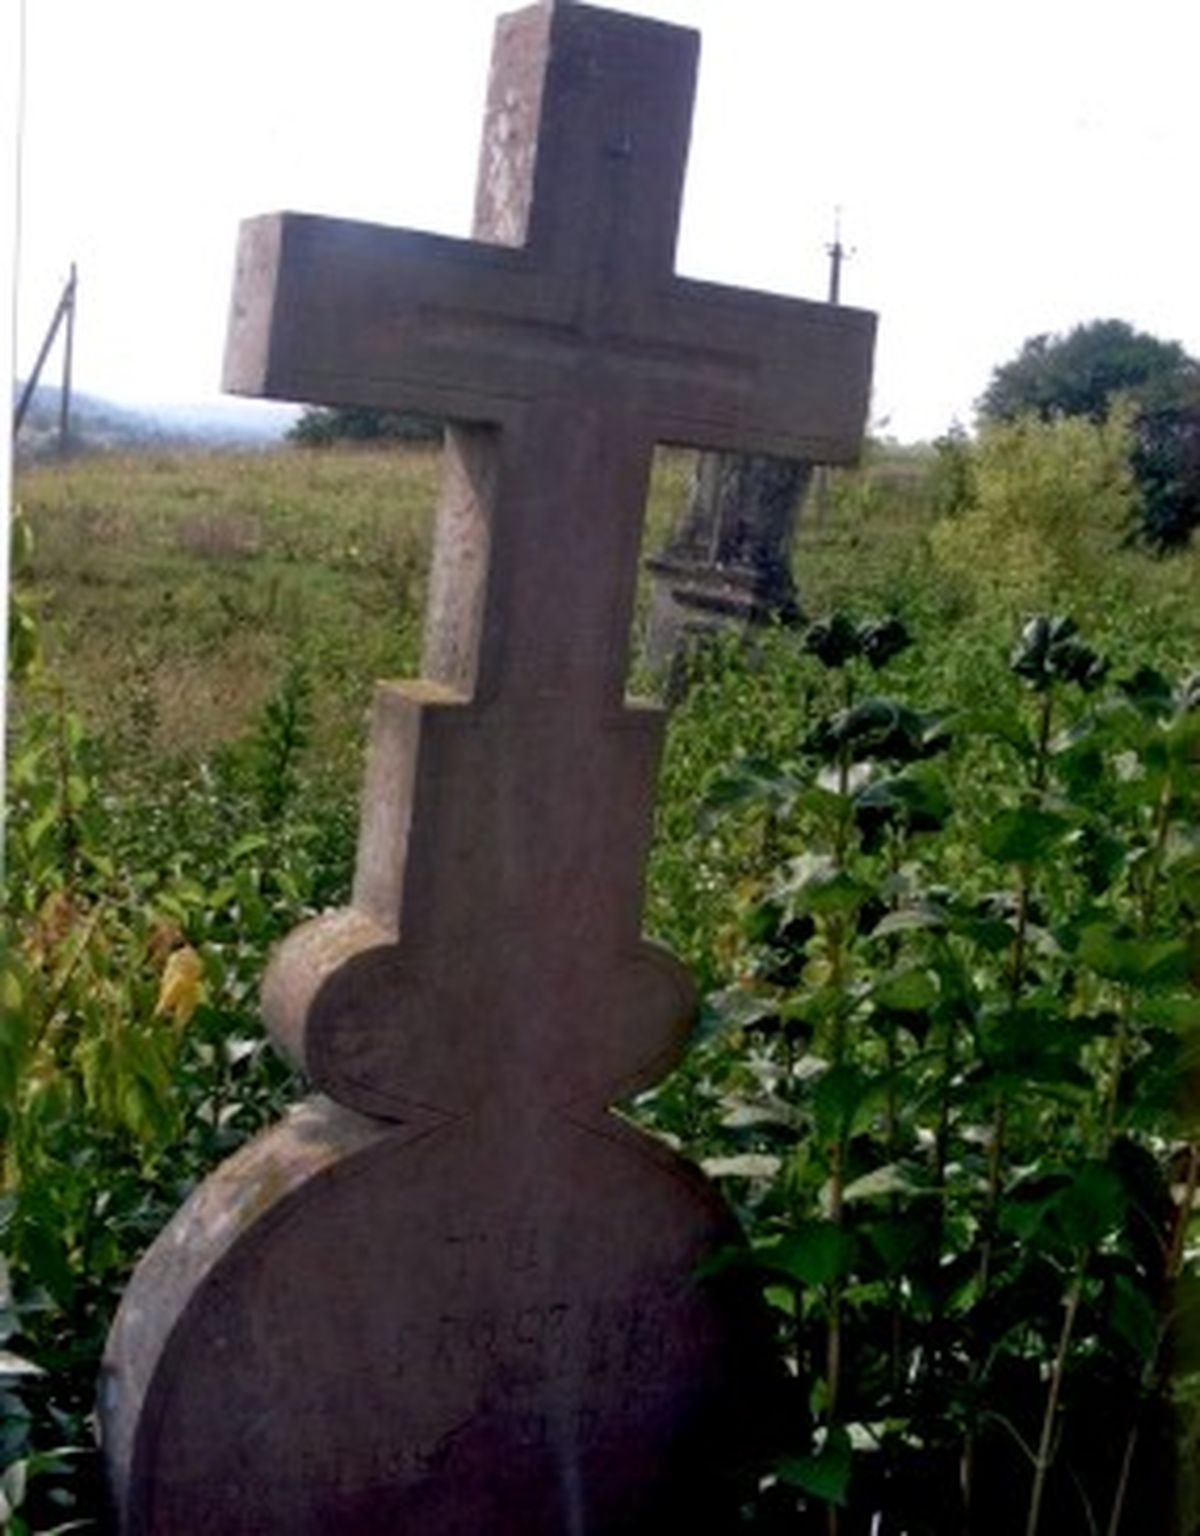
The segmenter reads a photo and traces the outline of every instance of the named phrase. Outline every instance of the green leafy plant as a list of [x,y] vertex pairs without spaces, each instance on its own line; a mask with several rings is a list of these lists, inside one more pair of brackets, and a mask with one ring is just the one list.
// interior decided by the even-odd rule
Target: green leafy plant
[[1145,1426],[1169,1419],[1171,1394],[1189,1389],[1165,1370],[1190,1282],[1187,1237],[1195,1194],[1193,1127],[1170,1086],[1185,1076],[1199,1019],[1195,687],[1144,669],[1118,679],[1067,618],[1029,620],[1010,659],[1016,688],[985,711],[928,710],[864,690],[876,627],[838,614],[807,632],[803,646],[828,672],[834,706],[806,719],[791,760],[747,762],[712,786],[715,824],[768,819],[770,838],[751,837],[758,873],[744,884],[740,940],[726,950],[733,979],[709,998],[707,1036],[686,1086],[703,1111],[681,1114],[669,1088],[657,1108],[737,1195],[750,1243],[722,1261],[754,1268],[779,1319],[780,1350],[794,1393],[766,1458],[755,1517],[763,1527],[945,1531],[1122,1530],[1134,1484],[1144,1513],[1157,1468],[1137,1457]]
[[89,1425],[99,1355],[113,1310],[133,1263],[194,1184],[225,1155],[280,1114],[298,1087],[267,1046],[257,1014],[257,986],[268,947],[298,922],[334,899],[347,876],[352,842],[349,810],[330,806],[299,770],[306,730],[303,673],[287,675],[248,742],[205,770],[180,773],[151,801],[122,806],[103,793],[100,752],[53,686],[28,685],[10,767],[10,807],[6,824],[7,940],[0,961],[4,1006],[0,1035],[0,1245],[12,1270],[14,1334],[21,1358],[38,1362],[16,1382],[25,1430],[8,1450],[10,1519],[44,1531],[65,1477],[85,1510],[97,1508],[99,1477]]
[[[976,536],[959,583],[929,545],[936,511],[966,523],[976,491],[974,444],[952,508],[930,506],[929,454],[876,443],[861,474],[837,474],[827,521],[800,526],[796,572],[807,601],[845,605],[802,637],[772,629],[706,649],[667,736],[647,925],[686,958],[707,993],[701,1039],[679,1072],[636,1111],[709,1165],[743,1215],[748,1244],[728,1259],[758,1278],[776,1322],[785,1382],[746,1501],[746,1527],[765,1533],[828,1529],[833,1508],[842,1535],[1019,1530],[1130,1532],[1155,1519],[1175,1536],[1200,1530],[1200,1289],[1195,1282],[1196,830],[1194,560],[1149,561],[1074,498],[1081,559],[1058,566],[1059,602],[1081,629],[1047,611],[1016,642],[1010,619],[1035,590],[1010,586],[1005,603],[978,602],[974,576],[993,548]],[[90,1416],[100,1345],[130,1266],[195,1182],[302,1090],[263,1040],[256,991],[269,947],[299,920],[347,897],[355,835],[359,726],[371,676],[415,668],[434,456],[356,453],[82,459],[26,478],[17,575],[27,644],[10,727],[0,1109],[5,1125],[0,1247],[12,1260],[3,1345],[23,1367],[1,1376],[5,1496],[32,1531],[100,1515]],[[674,458],[657,478],[651,521],[661,525],[686,479]],[[1063,457],[1051,477],[1093,487],[1094,460]],[[894,619],[920,642],[901,649]]]

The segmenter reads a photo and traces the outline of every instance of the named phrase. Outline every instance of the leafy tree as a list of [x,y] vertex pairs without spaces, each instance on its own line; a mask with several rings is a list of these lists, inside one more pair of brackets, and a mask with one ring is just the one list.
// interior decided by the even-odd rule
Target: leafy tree
[[1027,340],[1016,358],[996,369],[978,407],[983,420],[1007,421],[1032,412],[1045,421],[1056,415],[1085,416],[1097,422],[1104,419],[1115,396],[1126,393],[1140,400],[1151,394],[1161,395],[1200,376],[1200,367],[1177,342],[1165,342],[1135,329],[1123,321],[1111,319],[1080,324],[1065,335],[1038,335]]
[[1142,497],[1141,531],[1147,542],[1160,551],[1183,547],[1200,521],[1200,383],[1176,398],[1149,402],[1139,414],[1131,465]]
[[1046,422],[1058,417],[1083,417],[1100,424],[1118,400],[1128,400],[1134,409],[1131,462],[1139,495],[1138,534],[1159,552],[1185,545],[1200,520],[1200,364],[1177,343],[1164,341],[1111,318],[1079,325],[1065,335],[1041,335],[1028,339],[1015,359],[997,368],[978,406],[984,423],[1010,422],[1030,414]]
[[327,407],[309,406],[288,432],[289,439],[306,447],[326,447],[339,443],[435,442],[441,439],[441,424],[429,418],[409,413],[396,413],[362,407]]

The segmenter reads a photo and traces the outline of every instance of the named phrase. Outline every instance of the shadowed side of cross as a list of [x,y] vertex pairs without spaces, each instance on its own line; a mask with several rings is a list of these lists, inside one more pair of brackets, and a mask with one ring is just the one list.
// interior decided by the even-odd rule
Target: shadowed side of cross
[[377,698],[353,908],[297,930],[273,961],[264,996],[273,1031],[333,1098],[376,1115],[527,1113],[572,1103],[591,1111],[656,1078],[680,1047],[692,1008],[689,979],[670,957],[640,939],[641,894],[662,725],[658,711],[622,700],[641,531],[653,446],[660,442],[845,463],[856,455],[867,409],[873,316],[679,279],[673,272],[698,46],[695,33],[576,4],[538,4],[498,24],[471,242],[283,213],[243,226],[226,371],[226,387],[246,394],[434,413],[456,424],[448,438],[421,683],[382,685]]

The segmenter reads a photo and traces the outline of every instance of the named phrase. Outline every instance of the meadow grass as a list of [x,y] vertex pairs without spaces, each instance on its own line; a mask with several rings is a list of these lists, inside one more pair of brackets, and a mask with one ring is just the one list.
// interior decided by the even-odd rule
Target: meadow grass
[[[21,583],[35,595],[48,676],[98,740],[114,790],[159,783],[249,735],[293,668],[303,670],[312,717],[303,763],[354,818],[374,680],[418,674],[439,450],[407,447],[86,457],[25,472],[17,489],[34,534],[32,562]],[[792,553],[797,584],[805,614],[896,614],[911,628],[918,645],[895,665],[897,682],[928,705],[987,706],[1009,686],[1005,659],[1024,615],[1019,592],[1006,609],[982,604],[961,571],[941,566],[930,534],[937,524],[929,453],[874,448],[860,470],[834,474],[821,507],[813,496],[802,513]],[[673,715],[659,790],[658,835],[650,871],[648,923],[705,973],[735,870],[697,862],[689,833],[708,784],[741,755],[786,756],[805,710],[809,671],[792,635],[758,637],[759,662],[748,671],[732,654]],[[1145,662],[1183,673],[1200,658],[1200,550],[1162,561],[1098,538],[1087,568],[1062,599],[1087,635],[1128,672]],[[694,456],[666,450],[655,458],[642,553],[661,548],[688,495]],[[649,585],[643,568],[631,645],[631,677],[636,692],[654,694],[658,685],[641,660]]]
[[[195,760],[246,733],[292,666],[300,665],[310,681],[315,716],[311,750],[334,778],[357,784],[372,685],[377,678],[417,675],[439,463],[437,448],[410,447],[92,456],[25,470],[17,494],[34,533],[33,555],[22,584],[32,591],[45,650],[46,670],[125,774],[135,777],[181,758]],[[990,680],[977,659],[1020,622],[1020,601],[1008,613],[982,612],[960,573],[939,567],[928,535],[935,522],[928,453],[873,448],[861,470],[834,474],[820,516],[815,497],[804,507],[792,557],[802,604],[809,617],[837,610],[898,614],[935,647],[946,690],[986,693]],[[1065,598],[1083,629],[1122,656],[1184,666],[1200,652],[1200,550],[1158,561],[1133,548],[1106,548]],[[660,549],[689,492],[693,455],[662,450],[655,460],[642,552]],[[656,690],[641,661],[649,591],[643,570],[631,646],[631,675],[640,693]],[[726,733],[737,746],[736,720]]]
[[[377,678],[417,675],[439,464],[437,448],[406,447],[93,456],[27,469],[18,481],[18,497],[34,533],[33,555],[21,583],[33,593],[49,675],[106,748],[117,771],[134,778],[180,759],[195,760],[246,734],[293,666],[304,669],[313,701],[312,753],[334,779],[357,785],[372,685]],[[939,563],[929,535],[936,522],[927,452],[872,448],[860,470],[835,473],[821,507],[812,495],[800,519],[792,557],[801,602],[809,618],[841,610],[902,616],[922,641],[923,664],[948,696],[984,699],[1024,612],[1019,592],[1007,608],[982,605],[963,574]],[[1164,561],[1110,542],[1094,550],[1063,601],[1095,642],[1132,666],[1144,660],[1180,669],[1200,655],[1200,549]],[[663,450],[655,458],[642,553],[660,549],[689,492],[693,455]],[[649,582],[642,570],[631,648],[631,677],[640,693],[657,689],[641,661]],[[740,748],[736,718],[716,733],[730,752]]]
[[[438,449],[391,448],[85,457],[24,472],[17,496],[34,532],[34,550],[27,576],[40,622],[47,666],[90,728],[122,752],[157,760],[201,754],[244,733],[291,665],[299,661],[310,675],[317,713],[316,744],[336,761],[355,758],[374,679],[417,674],[438,474]],[[649,546],[660,544],[685,492],[688,464],[681,454],[662,454],[656,464],[647,522]]]

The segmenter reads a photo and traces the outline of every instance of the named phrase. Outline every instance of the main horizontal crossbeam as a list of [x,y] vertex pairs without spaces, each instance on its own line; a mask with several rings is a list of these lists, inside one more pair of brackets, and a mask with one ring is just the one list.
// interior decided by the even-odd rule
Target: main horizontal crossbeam
[[286,212],[253,220],[243,226],[225,383],[235,391],[286,399],[423,411],[457,421],[502,423],[539,399],[575,398],[595,404],[614,396],[634,405],[651,441],[842,462],[857,455],[865,411],[875,317],[861,312],[671,277],[640,291],[606,290],[602,268],[592,275],[545,270],[525,250]]

